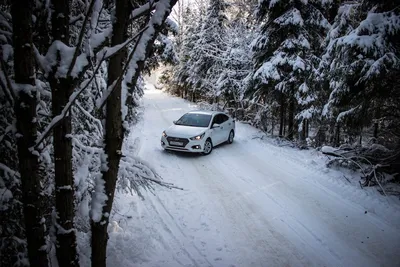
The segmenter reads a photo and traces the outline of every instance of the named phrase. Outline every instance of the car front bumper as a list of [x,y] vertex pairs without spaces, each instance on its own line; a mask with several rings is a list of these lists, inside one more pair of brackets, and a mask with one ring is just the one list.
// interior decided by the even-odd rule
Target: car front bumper
[[[204,148],[204,141],[203,139],[199,140],[192,140],[185,138],[180,138],[187,140],[187,144],[182,146],[172,145],[170,143],[167,139],[166,137],[162,136],[161,139],[161,145],[164,149],[169,150],[187,152],[195,153],[199,153],[203,152]],[[171,137],[169,138],[173,138],[175,137]]]

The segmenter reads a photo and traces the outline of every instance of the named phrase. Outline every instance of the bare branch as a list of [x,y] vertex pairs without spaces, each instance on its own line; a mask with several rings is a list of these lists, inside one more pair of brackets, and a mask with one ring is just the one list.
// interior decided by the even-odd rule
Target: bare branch
[[[97,91],[97,94],[99,95],[96,95],[96,97],[97,99],[97,96],[100,96],[101,92],[101,91],[97,82],[97,79],[94,80]],[[91,60],[88,62],[90,62],[90,66],[94,74],[95,68],[94,70],[94,66]]]

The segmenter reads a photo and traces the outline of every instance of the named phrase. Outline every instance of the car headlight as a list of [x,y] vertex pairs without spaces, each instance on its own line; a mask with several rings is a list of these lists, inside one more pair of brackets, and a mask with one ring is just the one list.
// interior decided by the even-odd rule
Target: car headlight
[[162,134],[163,137],[167,137],[167,135],[165,131],[163,131]]
[[191,138],[189,139],[193,140],[200,140],[204,137],[205,133],[202,134]]

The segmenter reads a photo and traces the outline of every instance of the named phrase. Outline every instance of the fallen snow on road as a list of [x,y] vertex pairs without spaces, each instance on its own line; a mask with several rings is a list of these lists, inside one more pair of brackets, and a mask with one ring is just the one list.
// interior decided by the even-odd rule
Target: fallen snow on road
[[235,266],[239,267],[266,266],[400,266],[400,201],[394,197],[383,197],[373,188],[361,189],[351,173],[345,173],[351,183],[343,177],[344,173],[324,167],[327,157],[314,150],[301,151],[291,148],[278,146],[273,139],[257,138],[263,135],[256,129],[238,122],[234,144],[217,147],[209,156],[190,155],[164,152],[160,145],[160,133],[184,113],[197,107],[193,104],[168,95],[148,84],[143,101],[144,119],[133,129],[129,140],[140,158],[148,162],[165,180],[185,189],[173,190],[157,187],[155,194],[145,193],[145,200],[141,201],[136,195],[117,194],[109,231],[108,266],[161,266],[165,267],[186,266]]

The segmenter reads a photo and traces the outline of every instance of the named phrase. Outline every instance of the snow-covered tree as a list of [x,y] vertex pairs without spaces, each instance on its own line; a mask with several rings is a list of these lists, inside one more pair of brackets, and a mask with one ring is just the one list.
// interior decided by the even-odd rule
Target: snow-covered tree
[[298,0],[282,1],[267,1],[259,1],[258,15],[262,23],[260,27],[260,35],[253,41],[253,46],[255,66],[254,79],[255,83],[254,88],[249,88],[258,99],[264,99],[268,95],[268,102],[278,101],[280,108],[280,137],[284,134],[285,109],[288,104],[288,137],[292,138],[295,131],[295,111],[299,111],[297,116],[300,121],[308,119],[313,115],[315,107],[312,103],[316,99],[310,83],[310,76],[315,70],[318,59],[318,49],[326,31],[330,26],[322,11],[324,1],[302,1]]
[[[217,81],[221,67],[222,60],[221,55],[225,50],[225,45],[222,39],[226,31],[225,27],[226,19],[224,12],[226,8],[226,3],[222,0],[218,0],[209,2],[200,30],[197,34],[197,39],[190,54],[190,58],[187,63],[190,66],[188,72],[193,74],[188,79],[194,87],[193,90],[198,90],[199,95],[215,101],[219,95],[214,83]],[[193,95],[197,95],[194,91]]]
[[[138,191],[142,187],[148,188],[149,181],[160,183],[157,175],[139,160],[128,157],[121,160],[124,130],[129,126],[125,121],[130,103],[128,99],[140,94],[142,72],[150,55],[163,60],[173,60],[174,54],[166,34],[175,26],[170,22],[164,24],[175,0],[162,0],[150,3],[146,1],[110,1],[95,0],[87,1],[29,1],[19,0],[12,3],[12,13],[9,4],[1,4],[0,21],[1,34],[0,109],[8,114],[0,118],[0,147],[7,150],[0,157],[0,207],[2,214],[0,222],[1,264],[20,266],[24,265],[47,266],[49,253],[52,260],[57,256],[58,266],[68,266],[79,265],[75,236],[77,231],[90,229],[89,222],[101,224],[100,231],[96,231],[96,245],[94,266],[105,266],[108,215],[111,209],[117,178],[122,178],[120,189]],[[117,7],[121,20],[113,20]],[[18,144],[20,161],[16,159],[16,142]],[[17,251],[21,252],[13,257],[7,253]],[[89,219],[89,204],[94,209]],[[154,50],[153,45],[158,37],[159,42]],[[8,215],[7,219],[3,217],[3,209]],[[103,202],[105,193],[108,201]],[[28,260],[25,254],[27,248]]]
[[214,87],[216,91],[223,101],[225,105],[222,107],[229,109],[236,116],[242,117],[244,109],[243,101],[244,93],[244,89],[246,86],[246,79],[252,71],[252,63],[251,52],[249,54],[250,44],[254,37],[254,33],[250,29],[250,25],[243,20],[237,19],[228,25],[225,36],[223,38],[225,45],[225,50],[219,54],[221,64]]
[[[189,7],[186,7],[182,14],[181,13],[182,19],[181,20],[183,24],[181,27],[180,38],[180,42],[178,48],[179,63],[172,69],[173,73],[170,79],[166,80],[171,80],[174,86],[169,89],[173,91],[177,94],[185,98],[189,97],[188,96],[189,90],[192,91],[194,86],[193,80],[191,77],[197,75],[190,72],[190,66],[188,63],[191,58],[193,50],[198,39],[200,35],[199,34],[203,20],[201,10],[199,14],[193,10]],[[165,74],[169,71],[168,69]]]
[[334,120],[337,126],[341,125],[349,130],[351,134],[359,134],[363,128],[375,122],[376,128],[383,117],[383,113],[388,114],[394,107],[390,96],[395,95],[392,77],[396,76],[400,67],[399,54],[400,12],[395,2],[385,1],[371,1],[365,0],[348,3],[344,3],[341,7],[327,38],[327,47],[321,67],[325,69],[324,79],[329,82],[329,96],[323,110],[323,115]]

